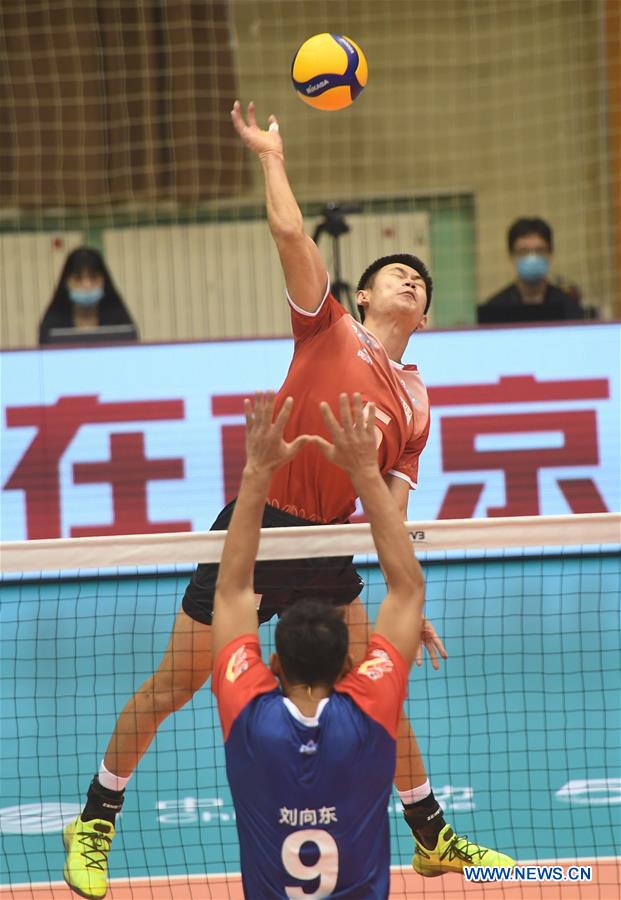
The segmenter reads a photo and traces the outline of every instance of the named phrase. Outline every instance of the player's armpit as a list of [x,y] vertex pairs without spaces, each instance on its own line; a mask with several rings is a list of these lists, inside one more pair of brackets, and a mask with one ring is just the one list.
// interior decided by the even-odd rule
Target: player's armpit
[[293,234],[288,233],[274,235],[282,266],[289,298],[299,308],[309,313],[315,313],[327,294],[328,278],[326,266],[316,245],[305,232]]
[[404,520],[407,520],[407,516],[409,496],[411,487],[409,482],[405,479],[392,474],[386,474],[385,480],[392,496],[395,500]]

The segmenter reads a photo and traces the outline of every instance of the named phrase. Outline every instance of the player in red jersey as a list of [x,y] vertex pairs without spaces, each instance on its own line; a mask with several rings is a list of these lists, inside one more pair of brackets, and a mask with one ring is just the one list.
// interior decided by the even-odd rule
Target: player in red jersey
[[[277,412],[286,396],[292,395],[296,404],[285,435],[288,441],[301,432],[330,437],[318,407],[323,400],[336,410],[340,393],[361,393],[364,402],[376,405],[376,437],[380,469],[405,519],[409,490],[416,487],[419,457],[427,439],[429,424],[428,396],[416,368],[400,362],[412,334],[425,327],[433,283],[424,263],[413,255],[400,253],[374,261],[361,276],[356,297],[365,323],[356,322],[329,293],[329,275],[316,245],[305,232],[302,215],[289,184],[284,165],[284,152],[276,118],[270,117],[268,131],[258,128],[252,103],[245,121],[237,101],[231,114],[234,126],[244,143],[260,158],[265,178],[268,220],[285,276],[295,342],[293,360],[276,402]],[[121,713],[97,775],[92,781],[83,813],[65,829],[65,879],[82,897],[101,898],[107,890],[107,861],[116,813],[121,809],[125,787],[164,719],[187,703],[206,682],[212,670],[211,625],[217,565],[199,565],[187,589],[167,648],[157,671],[138,690]],[[512,860],[455,834],[446,822],[431,789],[418,745],[406,718],[401,717],[395,783],[415,839],[414,869],[427,876],[462,870],[467,864],[508,865]],[[371,628],[359,597],[363,584],[349,557],[309,561],[302,573],[299,560],[255,565],[255,592],[260,595],[259,622],[267,621],[289,605],[312,593],[344,608],[352,653],[362,654],[368,643]],[[325,459],[318,448],[311,443],[273,476],[262,520],[263,527],[293,526],[346,521],[354,508],[356,492],[345,474]],[[432,625],[424,619],[420,635],[436,668],[445,651]],[[234,507],[234,501],[219,514],[212,528],[227,529]],[[423,661],[420,646],[417,661]]]

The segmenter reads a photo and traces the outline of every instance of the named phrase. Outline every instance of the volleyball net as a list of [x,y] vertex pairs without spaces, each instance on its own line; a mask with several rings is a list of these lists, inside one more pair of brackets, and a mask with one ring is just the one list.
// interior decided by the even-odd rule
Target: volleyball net
[[[427,662],[412,672],[406,711],[418,737],[435,793],[455,830],[525,861],[592,866],[592,880],[563,886],[563,897],[609,900],[621,887],[615,849],[621,788],[617,770],[621,730],[619,598],[621,594],[621,517],[611,514],[412,523],[409,532],[427,578],[426,614],[445,642],[450,657],[436,673]],[[199,533],[20,542],[2,544],[2,769],[3,895],[42,900],[65,896],[61,828],[81,811],[85,793],[125,702],[158,665],[194,561],[218,561],[225,534]],[[242,897],[234,810],[226,778],[221,732],[211,691],[205,686],[188,705],[165,721],[130,782],[110,860],[113,900],[172,897],[217,900]],[[353,553],[366,585],[362,597],[372,620],[386,591],[367,524],[263,531],[260,559],[304,559]],[[392,859],[392,898],[467,896],[469,886],[458,876],[424,880],[409,868],[413,844],[395,793],[389,805]],[[491,897],[540,897],[541,880],[521,884],[487,885]],[[260,627],[261,644],[266,654],[274,647],[272,623]]]
[[[475,323],[477,306],[515,277],[506,252],[506,229],[521,215],[542,215],[555,229],[555,259],[550,276],[606,318],[618,316],[618,255],[612,223],[620,221],[619,5],[612,0],[465,0],[355,0],[243,0],[188,3],[141,0],[31,0],[4,0],[0,9],[0,40],[3,179],[0,183],[1,343],[12,348],[35,344],[38,324],[68,251],[83,242],[99,245],[144,340],[216,338],[246,335],[289,335],[279,263],[264,222],[264,193],[260,167],[238,140],[228,119],[233,99],[256,100],[260,122],[273,112],[280,117],[290,176],[312,233],[329,204],[342,203],[350,230],[341,240],[341,280],[353,287],[369,261],[405,247],[430,263],[436,288],[431,322],[443,327]],[[290,78],[292,57],[304,39],[325,30],[348,35],[362,47],[369,64],[369,85],[349,110],[322,114],[297,99]],[[329,229],[318,241],[334,276]]]

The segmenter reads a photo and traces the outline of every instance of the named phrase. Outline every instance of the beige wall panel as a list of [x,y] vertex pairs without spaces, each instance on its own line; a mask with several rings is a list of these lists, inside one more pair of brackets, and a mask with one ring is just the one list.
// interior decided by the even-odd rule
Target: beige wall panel
[[[610,197],[603,0],[295,0],[235,0],[230,5],[235,31],[235,51],[241,100],[255,99],[260,122],[272,111],[279,115],[290,179],[299,201],[344,201],[375,197],[448,196],[470,191],[476,199],[477,298],[481,301],[513,277],[504,243],[508,225],[519,215],[540,215],[550,220],[557,240],[553,272],[581,285],[585,299],[612,312],[618,295],[613,264]],[[114,277],[146,340],[288,332],[287,312],[282,305],[282,276],[265,223],[221,224],[216,232],[202,226],[108,230],[104,243]],[[4,346],[35,343],[38,319],[51,294],[55,276],[70,244],[52,249],[52,234],[0,237],[0,340]],[[305,38],[328,27],[350,35],[365,49],[370,71],[368,88],[351,108],[337,113],[322,113],[308,107],[295,96],[289,76],[292,53]],[[263,201],[264,187],[259,163],[252,159],[253,185],[237,201],[243,207]],[[365,262],[380,254],[371,240],[367,251],[359,251]],[[359,273],[354,262],[346,277],[353,282]]]
[[[108,230],[103,234],[107,260],[119,288],[136,319],[143,340],[193,339],[250,336],[290,335],[290,319],[285,297],[285,284],[277,252],[265,220],[210,225]],[[372,260],[397,248],[430,258],[427,214],[398,213],[347,216],[352,231],[341,239],[343,277],[354,289],[360,274]],[[321,246],[327,266],[333,267],[331,242],[324,236]],[[317,220],[307,222],[311,234]]]
[[284,297],[284,282],[277,255],[265,221],[211,225],[107,230],[104,234],[104,243],[109,264],[130,307],[135,313],[143,340],[197,339],[259,335],[265,336],[289,334],[289,319]]
[[58,277],[69,252],[84,241],[80,232],[50,232],[33,234],[10,234],[0,235],[0,347],[7,348],[36,346],[38,342],[38,330],[40,319],[52,298]]

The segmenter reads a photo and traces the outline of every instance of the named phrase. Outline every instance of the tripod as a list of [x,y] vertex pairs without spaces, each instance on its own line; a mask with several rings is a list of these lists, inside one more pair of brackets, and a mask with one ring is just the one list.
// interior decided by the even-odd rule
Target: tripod
[[342,279],[341,268],[341,260],[339,238],[351,230],[343,214],[361,212],[362,208],[360,204],[340,204],[336,202],[329,202],[322,211],[323,219],[318,224],[313,235],[314,242],[318,243],[319,239],[324,232],[332,238],[332,250],[334,273],[334,278],[331,285],[332,293],[341,305],[346,306],[353,317],[358,318],[357,307],[353,296],[353,292],[350,284]]

